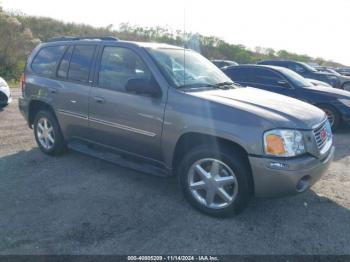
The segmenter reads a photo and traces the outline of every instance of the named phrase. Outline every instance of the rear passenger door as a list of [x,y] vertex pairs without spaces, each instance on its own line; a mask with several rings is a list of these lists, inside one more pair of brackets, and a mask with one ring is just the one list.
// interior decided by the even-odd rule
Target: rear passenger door
[[96,86],[91,89],[91,93],[89,105],[89,123],[91,130],[90,135],[92,140],[98,143],[126,152],[135,154],[155,160],[161,160],[160,151],[160,141],[162,130],[165,102],[166,97],[164,94],[158,97],[128,92],[125,87],[130,79],[143,79],[147,81],[156,88],[160,88],[149,68],[142,57],[137,53],[142,51],[120,46],[105,46],[100,52],[100,61],[97,67]]
[[64,134],[68,139],[76,137],[83,138],[87,138],[88,126],[88,110],[89,94],[92,82],[92,76],[90,73],[93,63],[96,50],[96,45],[88,44],[76,44],[68,47],[64,55],[57,68],[56,75],[56,84],[52,91],[54,99],[54,105],[57,116]]

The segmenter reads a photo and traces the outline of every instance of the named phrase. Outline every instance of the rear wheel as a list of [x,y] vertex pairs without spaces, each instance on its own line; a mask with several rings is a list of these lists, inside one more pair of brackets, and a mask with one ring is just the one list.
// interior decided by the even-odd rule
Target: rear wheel
[[326,113],[328,120],[330,123],[333,130],[335,130],[339,127],[341,120],[339,113],[333,107],[326,105],[321,105],[320,108],[321,109]]
[[51,112],[47,111],[39,111],[36,116],[34,122],[34,134],[38,145],[42,152],[49,155],[57,155],[61,153],[65,147],[65,142],[63,137],[58,123],[56,119]]
[[186,198],[193,207],[202,212],[212,216],[225,217],[237,214],[244,210],[252,194],[252,186],[249,179],[250,171],[245,159],[237,152],[228,148],[224,148],[216,150],[211,149],[207,147],[198,147],[186,154],[179,167],[178,172],[180,184]]

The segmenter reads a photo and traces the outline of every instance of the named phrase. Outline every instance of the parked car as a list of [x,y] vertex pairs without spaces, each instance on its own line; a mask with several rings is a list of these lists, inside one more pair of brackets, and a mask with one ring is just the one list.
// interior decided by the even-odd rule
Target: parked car
[[350,76],[350,68],[337,68],[336,71],[341,74],[345,76]]
[[214,216],[228,216],[242,211],[252,196],[267,197],[297,194],[305,191],[318,181],[331,163],[334,153],[332,132],[325,113],[316,107],[298,100],[257,89],[236,87],[228,77],[209,61],[196,52],[169,45],[119,41],[113,38],[103,37],[94,39],[74,38],[55,39],[39,45],[32,53],[27,62],[23,80],[23,97],[19,97],[19,108],[34,133],[38,145],[42,152],[53,156],[63,152],[65,145],[75,150],[144,172],[159,175],[177,175],[186,198],[198,210]]
[[217,67],[221,69],[222,68],[229,66],[234,66],[239,64],[234,61],[226,60],[211,60],[211,62],[217,66]]
[[348,76],[343,75],[334,70],[335,69],[324,67],[315,68],[319,71],[322,72],[330,73],[335,75],[338,76],[338,77],[343,84],[341,88],[347,91],[350,91],[350,77]]
[[7,83],[4,79],[0,77],[0,107],[3,107],[9,104],[11,101],[12,100],[11,95],[10,89]]
[[258,62],[258,64],[263,65],[271,65],[283,67],[290,69],[304,77],[313,79],[325,82],[336,88],[350,90],[350,78],[342,76],[336,75],[334,73],[320,72],[316,70],[316,69],[305,63],[287,60],[283,61],[275,60],[267,60],[265,61]]
[[305,79],[315,86],[322,86],[331,88],[333,87],[329,84],[325,82],[313,79],[307,78]]
[[241,66],[231,67],[224,69],[224,73],[234,81],[244,86],[249,86],[277,93],[281,94],[307,102],[321,108],[327,115],[333,129],[337,129],[342,122],[350,122],[350,93],[346,91],[333,88],[329,88],[322,86],[315,86],[298,74],[288,69],[282,67],[259,65],[247,65],[245,66]]

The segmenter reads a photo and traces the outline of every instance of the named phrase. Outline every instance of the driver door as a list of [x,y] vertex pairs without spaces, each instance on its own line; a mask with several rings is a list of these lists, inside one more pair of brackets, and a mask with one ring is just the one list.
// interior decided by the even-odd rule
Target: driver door
[[[90,138],[95,142],[127,152],[158,160],[160,160],[160,142],[163,120],[163,116],[165,104],[162,99],[162,96],[156,97],[127,92],[125,86],[130,79],[141,78],[152,80],[154,79],[151,73],[147,66],[137,54],[132,50],[124,47],[110,46],[105,46],[102,52],[100,62],[98,69],[98,79],[96,85],[91,90],[89,101],[89,116]],[[154,85],[159,85],[153,80]]]

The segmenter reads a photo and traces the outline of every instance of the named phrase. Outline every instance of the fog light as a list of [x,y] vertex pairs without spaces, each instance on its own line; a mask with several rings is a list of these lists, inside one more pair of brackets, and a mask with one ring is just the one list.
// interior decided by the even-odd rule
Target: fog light
[[311,178],[310,176],[304,176],[304,177],[300,179],[296,186],[297,193],[298,192],[300,193],[306,191],[310,186],[310,182]]

